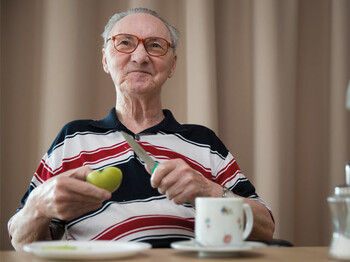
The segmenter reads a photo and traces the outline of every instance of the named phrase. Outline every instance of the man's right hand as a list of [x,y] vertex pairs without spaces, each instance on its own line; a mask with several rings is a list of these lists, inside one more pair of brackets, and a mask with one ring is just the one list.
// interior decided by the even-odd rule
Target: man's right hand
[[102,202],[110,198],[111,194],[110,192],[85,182],[87,175],[94,170],[87,167],[81,167],[79,168],[70,170],[51,178],[34,190],[29,197],[27,203],[38,212],[37,215],[41,217],[56,218],[63,220],[71,220],[87,212],[97,209],[102,206]]
[[11,241],[16,250],[21,250],[23,245],[35,241],[51,239],[51,235],[49,230],[49,226],[52,218],[56,218],[62,220],[71,220],[87,212],[95,210],[102,206],[102,202],[110,198],[112,194],[108,191],[100,188],[89,183],[85,182],[87,175],[93,170],[87,167],[81,167],[79,168],[70,170],[55,176],[49,179],[41,185],[34,189],[29,196],[25,205],[10,221],[9,230],[12,237]]

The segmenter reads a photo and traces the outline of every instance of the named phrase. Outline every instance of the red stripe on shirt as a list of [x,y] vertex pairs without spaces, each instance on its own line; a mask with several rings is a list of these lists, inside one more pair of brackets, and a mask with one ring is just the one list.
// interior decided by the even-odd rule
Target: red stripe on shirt
[[159,156],[163,158],[164,158],[165,155],[168,159],[174,159],[178,158],[182,159],[192,168],[207,178],[211,180],[212,179],[211,170],[206,168],[198,162],[191,158],[187,157],[172,150],[167,148],[152,145],[148,143],[142,142],[141,143],[142,147],[148,152],[156,158]]
[[148,215],[150,216],[137,216],[131,217],[121,222],[111,226],[90,240],[109,240],[114,239],[122,235],[126,236],[130,232],[137,230],[138,231],[146,231],[150,229],[173,228],[173,227],[180,228],[187,231],[194,232],[194,218],[187,218],[189,219],[173,216]]
[[226,166],[219,171],[217,176],[215,180],[215,182],[220,184],[224,184],[227,179],[230,178],[230,180],[234,179],[239,172],[240,174],[240,170],[236,161],[234,160],[236,159],[232,159]]

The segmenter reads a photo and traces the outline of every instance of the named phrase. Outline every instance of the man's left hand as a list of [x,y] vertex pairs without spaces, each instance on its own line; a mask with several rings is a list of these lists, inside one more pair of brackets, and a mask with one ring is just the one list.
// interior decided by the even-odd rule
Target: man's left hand
[[[218,197],[222,195],[222,190],[221,186],[207,179],[193,169],[182,159],[173,159],[161,163],[157,166],[151,177],[151,186],[154,188],[158,188],[159,193],[166,195],[169,200],[173,200],[173,202],[177,204],[190,203],[194,206],[194,199],[197,197],[211,197],[216,196]],[[151,171],[147,168],[148,172]]]

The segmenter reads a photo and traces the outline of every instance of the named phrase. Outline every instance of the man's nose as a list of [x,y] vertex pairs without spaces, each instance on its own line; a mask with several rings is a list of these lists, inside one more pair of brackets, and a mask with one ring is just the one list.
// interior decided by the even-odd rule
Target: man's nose
[[131,55],[132,55],[132,60],[140,64],[145,63],[147,63],[149,60],[149,54],[148,54],[142,41],[139,41],[139,43],[137,47]]

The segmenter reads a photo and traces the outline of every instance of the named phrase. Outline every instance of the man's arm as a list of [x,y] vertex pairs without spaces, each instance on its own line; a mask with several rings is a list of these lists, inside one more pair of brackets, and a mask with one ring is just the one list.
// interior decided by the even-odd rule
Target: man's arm
[[[158,165],[151,178],[151,183],[152,187],[157,188],[160,193],[166,195],[168,199],[172,200],[177,204],[189,202],[194,206],[194,201],[196,197],[221,197],[223,194],[223,188],[218,184],[198,175],[186,162],[181,159],[174,159],[172,160],[166,161]],[[243,198],[245,203],[249,204],[252,210],[254,218],[253,230],[250,236],[251,239],[272,239],[275,225],[271,215],[267,208],[261,203],[255,200]]]
[[52,239],[49,227],[52,218],[56,218],[62,220],[71,220],[87,212],[97,209],[102,206],[102,202],[110,198],[112,194],[106,190],[97,187],[89,183],[84,182],[87,176],[92,170],[87,167],[82,167],[76,169],[70,170],[54,177],[48,180],[31,192],[24,207],[10,221],[9,232],[12,238],[11,240],[12,244],[16,250],[20,250],[24,244],[30,243],[34,241],[43,240],[48,240]]
[[250,240],[263,240],[272,239],[275,227],[275,224],[270,212],[268,210],[263,204],[258,201],[252,199],[244,198],[243,198],[245,203],[249,204],[252,210],[254,218],[253,228],[251,233],[249,237]]
[[13,246],[16,250],[21,250],[23,245],[29,243],[39,240],[51,240],[51,236],[50,232],[49,227],[51,220],[50,218],[40,216],[33,206],[31,203],[37,201],[30,195],[26,204],[18,213],[14,215],[10,222],[9,228],[9,232],[11,236],[11,242]]

